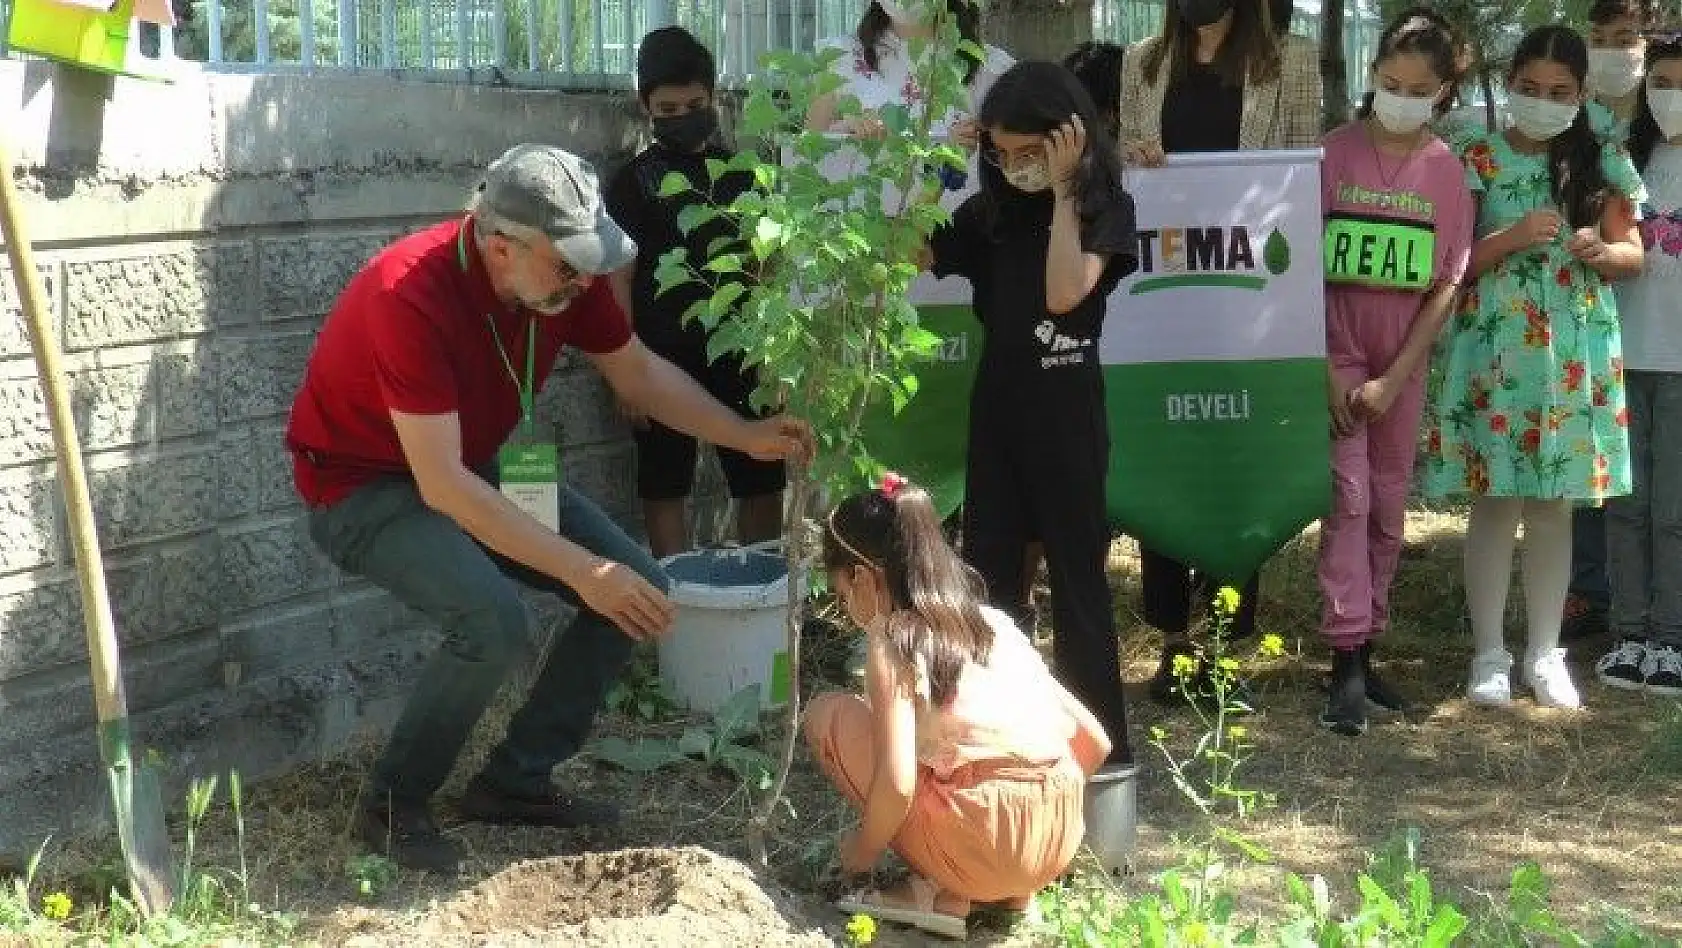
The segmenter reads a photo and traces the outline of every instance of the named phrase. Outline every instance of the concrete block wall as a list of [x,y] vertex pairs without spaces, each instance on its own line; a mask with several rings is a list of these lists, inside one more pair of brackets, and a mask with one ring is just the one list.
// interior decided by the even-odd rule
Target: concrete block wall
[[[289,403],[322,317],[349,276],[386,241],[458,211],[479,168],[520,140],[559,143],[610,168],[636,147],[640,128],[629,101],[619,97],[425,83],[386,76],[189,76],[172,86],[106,79],[38,63],[0,62],[0,96],[19,181],[70,374],[139,739],[160,751],[175,783],[232,767],[253,778],[338,750],[358,733],[389,722],[434,634],[381,593],[338,574],[309,544],[281,438]],[[44,406],[9,272],[0,279],[0,853],[26,853],[45,835],[86,827],[104,813],[80,602]],[[575,360],[563,363],[542,397],[543,416],[561,432],[568,477],[627,523],[633,512],[630,446],[601,380]],[[552,622],[555,604],[533,601]]]

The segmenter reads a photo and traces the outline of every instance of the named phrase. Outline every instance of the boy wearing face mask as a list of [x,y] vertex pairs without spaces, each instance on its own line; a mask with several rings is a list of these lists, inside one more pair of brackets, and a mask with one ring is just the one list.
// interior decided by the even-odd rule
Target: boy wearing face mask
[[[722,237],[734,237],[727,220],[719,219],[686,235],[678,222],[684,208],[704,200],[725,207],[752,187],[751,176],[737,171],[711,181],[706,162],[734,157],[718,140],[718,116],[713,97],[717,69],[710,51],[683,28],[667,27],[648,33],[637,50],[638,98],[650,121],[654,142],[619,171],[606,193],[607,209],[640,248],[634,264],[614,276],[614,290],[645,345],[691,375],[713,396],[745,417],[757,416],[750,401],[758,379],[732,354],[711,362],[707,356],[708,332],[698,324],[685,322],[686,311],[713,291],[697,283],[659,294],[655,274],[660,258],[671,249],[685,247],[691,261],[702,261],[731,248],[712,246]],[[689,548],[686,502],[693,485],[698,446],[694,438],[642,417],[637,406],[626,406],[634,426],[638,457],[638,485],[651,550],[658,558],[677,554]],[[784,470],[780,462],[763,462],[720,446],[718,457],[732,497],[737,501],[737,540],[744,543],[763,542],[781,535]],[[662,198],[662,184],[673,172],[690,180],[693,191]]]

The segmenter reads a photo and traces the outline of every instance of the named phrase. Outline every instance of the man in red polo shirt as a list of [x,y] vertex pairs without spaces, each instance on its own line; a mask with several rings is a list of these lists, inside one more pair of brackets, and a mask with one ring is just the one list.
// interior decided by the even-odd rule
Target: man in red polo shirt
[[532,639],[516,582],[556,593],[580,608],[576,620],[560,634],[506,736],[459,802],[462,815],[478,821],[570,826],[612,823],[615,809],[561,792],[551,782],[551,769],[579,749],[609,686],[619,676],[636,642],[665,632],[674,617],[659,565],[590,501],[566,485],[553,435],[532,419],[534,399],[566,344],[585,352],[619,397],[670,427],[765,460],[807,456],[812,438],[804,423],[784,417],[745,420],[637,340],[603,276],[634,261],[635,247],[604,210],[594,173],[584,161],[557,148],[521,144],[490,165],[466,216],[400,240],[377,254],[349,284],[323,326],[291,413],[287,439],[314,541],[341,570],[366,578],[442,626],[445,642],[425,668],[359,803],[357,833],[365,841],[410,868],[452,871],[460,853],[437,829],[428,804],[511,667],[528,658]]

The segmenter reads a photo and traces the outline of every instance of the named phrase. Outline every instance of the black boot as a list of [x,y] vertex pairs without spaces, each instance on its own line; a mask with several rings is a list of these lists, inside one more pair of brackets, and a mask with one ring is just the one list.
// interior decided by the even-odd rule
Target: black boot
[[1360,736],[1367,728],[1366,708],[1367,686],[1363,669],[1362,654],[1359,649],[1339,649],[1334,651],[1331,689],[1326,708],[1320,717],[1321,724],[1334,732],[1348,736]]
[[1371,641],[1360,646],[1361,668],[1364,677],[1366,698],[1373,704],[1387,711],[1404,714],[1410,709],[1410,704],[1406,698],[1374,670],[1372,663],[1373,647]]

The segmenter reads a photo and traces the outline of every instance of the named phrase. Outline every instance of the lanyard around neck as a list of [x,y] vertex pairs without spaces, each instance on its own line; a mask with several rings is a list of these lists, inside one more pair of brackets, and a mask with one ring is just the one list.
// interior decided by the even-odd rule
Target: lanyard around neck
[[[533,317],[527,317],[528,340],[524,381],[517,374],[496,326],[493,313],[486,313],[485,318],[499,355],[519,395],[523,424],[529,427],[533,422],[535,403],[535,390],[534,381],[537,320]],[[470,272],[466,246],[467,225],[465,221],[459,232],[457,241],[458,261],[464,274]]]

